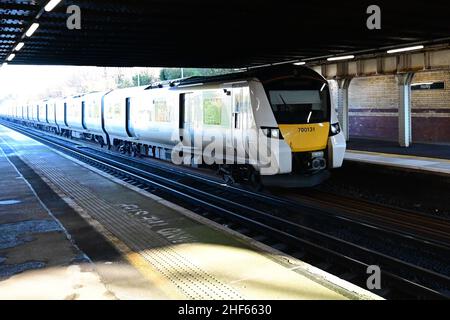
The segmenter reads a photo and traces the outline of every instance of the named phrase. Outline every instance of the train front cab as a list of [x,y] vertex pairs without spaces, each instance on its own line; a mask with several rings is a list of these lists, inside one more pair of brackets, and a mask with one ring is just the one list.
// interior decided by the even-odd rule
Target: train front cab
[[287,187],[310,187],[320,184],[330,176],[330,169],[341,167],[343,162],[346,145],[345,139],[340,129],[335,110],[332,105],[328,83],[322,76],[309,69],[301,68],[299,72],[295,72],[282,76],[278,76],[272,79],[264,79],[259,88],[265,92],[266,102],[271,110],[267,113],[275,119],[265,119],[265,123],[275,121],[275,125],[259,126],[265,131],[269,138],[279,139],[278,174],[268,175],[261,174],[263,184],[267,186],[273,185]]

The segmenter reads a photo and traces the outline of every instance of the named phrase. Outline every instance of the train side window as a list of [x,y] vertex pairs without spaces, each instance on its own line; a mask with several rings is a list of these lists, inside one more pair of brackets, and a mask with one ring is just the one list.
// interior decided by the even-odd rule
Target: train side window
[[151,101],[147,100],[149,99],[143,98],[140,105],[141,110],[141,114],[142,118],[146,120],[148,122],[152,122],[153,120],[152,114],[151,109],[152,111],[151,105]]
[[[118,119],[120,119],[121,109],[123,105],[122,106],[122,101],[118,101],[114,104],[113,109],[113,118]],[[125,101],[126,103],[126,98]]]
[[155,121],[158,122],[170,122],[171,117],[170,112],[170,110],[168,106],[167,101],[164,97],[157,97],[159,98],[155,98],[154,102],[155,112]]
[[116,119],[120,119],[121,112],[121,108],[123,105],[123,100],[121,99],[115,99],[108,104],[105,111],[105,119],[111,119],[109,120]]
[[136,124],[141,126],[145,126],[149,123],[153,121],[152,118],[152,100],[146,95],[140,95],[142,96],[132,97],[130,99],[133,106],[132,109],[132,114],[138,116],[132,116],[132,121]]
[[87,109],[88,113],[87,117],[88,116],[90,118],[96,118],[94,119],[100,118],[100,107],[96,101],[95,99],[90,99],[86,101],[85,102],[85,108]]
[[221,89],[216,90],[207,90],[203,92],[202,106],[203,108],[203,123],[206,125],[228,127],[230,126],[231,110],[231,97]]

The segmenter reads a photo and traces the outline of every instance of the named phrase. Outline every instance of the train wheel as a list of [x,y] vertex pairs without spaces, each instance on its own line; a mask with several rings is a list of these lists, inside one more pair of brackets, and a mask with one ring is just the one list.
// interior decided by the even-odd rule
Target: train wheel
[[255,170],[251,170],[250,174],[249,175],[248,180],[250,188],[254,191],[261,191],[263,190],[263,186],[261,180],[260,173]]
[[233,176],[233,168],[229,166],[225,165],[220,165],[219,167],[218,174],[222,176],[222,178],[227,185],[231,185],[237,182]]
[[235,184],[235,181],[233,177],[229,175],[223,175],[224,182],[228,185],[231,185]]

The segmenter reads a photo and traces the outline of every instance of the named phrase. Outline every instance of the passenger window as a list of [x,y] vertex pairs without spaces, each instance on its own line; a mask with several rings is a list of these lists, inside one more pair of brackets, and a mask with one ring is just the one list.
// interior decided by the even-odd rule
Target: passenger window
[[118,99],[118,100],[111,102],[111,104],[109,104],[107,112],[105,112],[105,118],[108,119],[120,119],[121,110],[122,104],[122,99]]
[[170,116],[170,112],[166,99],[161,97],[154,100],[155,114],[155,121],[158,122],[170,122],[171,117]]
[[121,111],[122,103],[120,102],[116,102],[113,106],[113,118],[119,119]]
[[89,113],[89,117],[94,118],[100,118],[100,106],[93,100],[88,101],[89,105],[88,109],[90,114]]
[[231,110],[231,101],[230,96],[221,89],[217,90],[209,90],[203,92],[203,123],[206,125],[214,125],[226,127],[230,126]]

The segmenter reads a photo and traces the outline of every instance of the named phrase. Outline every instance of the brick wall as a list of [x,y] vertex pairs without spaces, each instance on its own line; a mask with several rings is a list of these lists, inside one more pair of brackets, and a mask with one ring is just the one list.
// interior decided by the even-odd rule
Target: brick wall
[[444,81],[445,90],[416,90],[412,91],[412,127],[413,141],[422,142],[427,142],[450,143],[450,72],[439,71],[441,72],[426,72],[416,73],[413,79],[413,83],[420,83],[434,81]]
[[[349,93],[349,128],[351,137],[366,137],[386,140],[397,141],[398,137],[398,118],[399,92],[395,76],[373,76],[369,77],[354,78],[350,84]],[[428,90],[412,91],[412,122],[413,142],[425,142],[450,143],[450,71],[441,71],[439,72],[420,72],[415,74],[413,83],[435,81],[445,81],[445,90]],[[334,97],[336,86],[332,86]]]
[[352,79],[349,90],[349,126],[350,136],[355,136],[375,138],[386,140],[396,140],[398,135],[398,125],[397,121],[399,98],[395,76],[374,76],[372,77],[364,77]]

